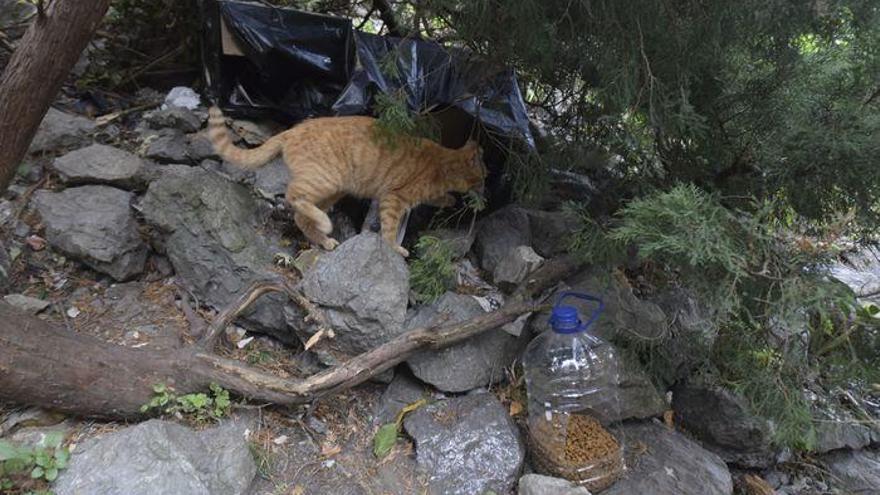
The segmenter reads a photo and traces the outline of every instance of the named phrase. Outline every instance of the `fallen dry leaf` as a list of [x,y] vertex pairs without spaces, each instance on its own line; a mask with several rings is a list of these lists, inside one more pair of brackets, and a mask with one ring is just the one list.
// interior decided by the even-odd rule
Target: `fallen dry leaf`
[[674,411],[670,409],[671,410],[666,410],[663,415],[664,424],[670,429],[674,429],[675,425],[674,424]]
[[341,452],[342,448],[340,446],[327,443],[322,445],[321,454],[324,457],[331,457]]
[[523,411],[523,404],[518,401],[513,401],[510,403],[509,410],[509,415],[511,416],[515,416],[519,414]]
[[769,483],[759,476],[752,474],[746,474],[742,479],[744,491],[748,495],[774,495],[775,491],[769,484]]
[[297,485],[292,488],[290,495],[304,495],[305,491],[304,487],[301,485]]
[[36,235],[32,235],[27,237],[25,241],[30,248],[35,251],[40,251],[45,249],[47,241],[43,238]]

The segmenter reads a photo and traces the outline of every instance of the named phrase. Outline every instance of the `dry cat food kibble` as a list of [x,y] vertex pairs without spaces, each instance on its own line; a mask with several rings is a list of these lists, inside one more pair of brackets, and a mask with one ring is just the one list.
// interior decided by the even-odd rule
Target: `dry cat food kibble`
[[623,461],[620,443],[593,417],[580,414],[556,414],[551,421],[541,420],[533,424],[530,434],[533,460],[537,468],[545,473],[566,478],[587,488],[592,491],[600,491],[606,488],[619,478],[623,470]]

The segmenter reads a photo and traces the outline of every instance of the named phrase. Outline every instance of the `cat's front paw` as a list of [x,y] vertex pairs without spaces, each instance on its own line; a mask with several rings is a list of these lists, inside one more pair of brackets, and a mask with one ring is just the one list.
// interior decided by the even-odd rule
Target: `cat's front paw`
[[322,248],[326,250],[331,251],[335,249],[339,244],[339,243],[340,242],[333,238],[328,238],[322,241],[321,244]]
[[401,246],[395,246],[394,249],[405,258],[406,258],[410,255],[409,251]]

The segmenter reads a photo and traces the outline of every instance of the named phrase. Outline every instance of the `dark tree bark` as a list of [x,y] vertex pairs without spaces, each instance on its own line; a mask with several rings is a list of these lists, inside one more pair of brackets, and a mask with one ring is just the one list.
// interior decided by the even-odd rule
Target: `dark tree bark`
[[37,15],[20,41],[0,79],[0,142],[0,194],[8,187],[20,162],[25,155],[32,139],[51,102],[60,89],[70,70],[74,66],[108,8],[110,0],[54,0],[41,14]]
[[221,312],[199,343],[181,349],[158,350],[127,348],[63,329],[0,302],[0,401],[34,405],[82,416],[112,418],[133,418],[141,415],[140,407],[151,399],[153,386],[160,383],[170,386],[179,394],[203,391],[213,382],[240,396],[259,401],[280,404],[304,403],[357,385],[405,360],[417,352],[446,347],[512,321],[524,313],[542,309],[546,306],[532,301],[532,297],[573,271],[580,263],[570,258],[550,261],[524,283],[501,309],[461,323],[413,330],[335,367],[303,379],[282,378],[212,353],[214,341],[222,330],[262,294],[281,291],[310,313],[319,326],[324,318],[286,280],[257,283]]

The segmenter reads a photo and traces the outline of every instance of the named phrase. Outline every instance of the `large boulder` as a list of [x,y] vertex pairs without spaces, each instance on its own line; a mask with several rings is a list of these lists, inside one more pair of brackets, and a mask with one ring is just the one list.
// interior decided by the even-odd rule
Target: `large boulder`
[[157,136],[152,136],[148,138],[145,144],[144,156],[160,163],[169,163],[178,164],[187,163],[191,162],[189,145],[186,137],[178,131],[174,130],[164,130]]
[[581,223],[575,214],[568,211],[545,211],[531,209],[527,211],[531,233],[532,246],[537,253],[546,258],[556,256],[568,250],[570,240],[574,232],[581,227]]
[[420,469],[429,476],[429,494],[458,495],[483,494],[490,490],[499,493],[510,493],[515,486],[524,460],[525,450],[516,426],[510,418],[506,409],[492,394],[480,393],[439,401],[421,408],[405,417],[404,426],[407,433],[414,439],[416,446],[416,458]]
[[[494,380],[498,380],[504,377],[503,369],[514,359],[518,346],[518,339],[499,329],[493,329],[443,349],[422,352],[410,358],[407,363],[415,376],[445,392],[462,392],[488,385]],[[484,313],[479,303],[471,296],[447,292],[433,304],[423,306],[414,312],[407,322],[407,330],[443,324],[453,324],[468,320]]]
[[625,439],[627,449],[628,469],[622,478],[601,494],[606,495],[625,495],[640,494],[663,495],[732,495],[733,485],[729,470],[721,458],[683,435],[656,422],[627,423],[616,432]]
[[819,453],[824,453],[840,449],[849,449],[856,450],[870,445],[877,435],[871,427],[858,419],[848,410],[835,403],[823,394],[816,394],[820,397],[814,402],[813,413],[814,425],[816,433],[816,441],[812,451]]
[[192,133],[197,131],[201,128],[202,121],[192,110],[182,107],[170,105],[164,108],[145,113],[143,117],[143,122],[154,129],[172,128],[185,133]]
[[143,160],[137,156],[124,150],[101,144],[92,145],[73,151],[55,159],[52,166],[57,170],[65,182],[73,184],[105,184],[125,188],[132,188],[142,185],[145,165]]
[[374,424],[385,424],[395,420],[397,416],[404,407],[417,401],[427,395],[426,389],[423,384],[403,373],[397,373],[391,382],[387,387],[376,404],[373,415],[373,420]]
[[531,231],[529,227],[529,217],[525,209],[514,206],[508,206],[492,213],[481,220],[477,226],[477,233],[474,246],[482,268],[490,273],[494,272],[497,266],[510,251],[520,246],[531,246]]
[[634,418],[643,419],[661,416],[668,408],[666,401],[653,383],[636,357],[621,352],[618,356],[618,379],[619,415],[617,419],[622,420]]
[[696,369],[709,360],[711,351],[718,334],[717,315],[688,290],[677,288],[665,290],[653,295],[649,300],[660,308],[669,322],[667,335],[655,343],[651,350],[652,368],[652,377],[663,385],[670,386],[685,379]]
[[541,257],[548,258],[558,255],[566,251],[571,234],[579,227],[580,223],[576,216],[566,211],[546,211],[527,209],[515,205],[511,205],[496,211],[482,219],[478,225],[475,246],[482,268],[490,273],[494,273],[499,263],[507,256],[509,251],[523,246],[530,247]]
[[696,384],[683,384],[673,389],[673,407],[677,421],[685,429],[696,436],[706,448],[718,454],[727,462],[750,468],[759,467],[767,467],[773,462],[774,456],[771,447],[771,427],[768,421],[750,413],[744,399],[730,391],[718,387]]
[[95,123],[91,120],[81,116],[60,111],[50,107],[42,121],[29,147],[29,153],[37,153],[70,148],[83,144],[87,139],[89,134],[95,130]]
[[[256,202],[245,187],[231,182],[212,172],[193,167],[169,167],[167,171],[151,184],[140,206],[146,220],[166,234],[160,239],[176,273],[185,286],[204,302],[216,308],[224,307],[244,291],[253,281],[277,275],[272,271],[274,253],[283,251],[266,232],[258,228],[264,218]],[[286,342],[296,342],[296,337],[290,332],[288,324],[298,322],[298,310],[281,296],[275,294],[260,298],[246,316],[246,322],[253,328],[273,335]]]
[[[570,291],[589,294],[601,298],[605,305],[603,313],[593,326],[592,331],[605,340],[639,343],[655,343],[669,337],[669,327],[666,314],[656,303],[638,298],[626,281],[614,272],[585,271],[573,275],[549,300],[555,303],[563,292]],[[532,319],[532,326],[537,333],[548,327],[549,311],[544,311]],[[581,303],[576,299],[567,302],[579,307],[584,317],[596,308],[592,303]]]
[[218,427],[198,432],[169,421],[151,420],[106,435],[79,445],[72,455],[68,468],[62,471],[52,488],[59,495],[99,494],[112,495],[143,495],[166,494],[208,495],[237,495],[246,493],[256,473],[256,467],[245,436],[250,424],[246,421],[229,422]]
[[[309,300],[320,306],[335,334],[332,339],[325,339],[314,349],[325,363],[330,364],[378,346],[403,333],[409,289],[409,273],[405,260],[376,233],[364,232],[342,243],[335,250],[324,253],[305,274],[301,285],[303,292]],[[305,342],[316,329],[306,328],[298,331]]]
[[141,239],[130,206],[132,193],[106,186],[91,185],[65,189],[61,192],[39,191],[34,195],[33,201],[46,227],[46,236],[49,244],[67,255],[79,260],[98,271],[109,275],[117,280],[129,279],[141,273],[147,256],[146,244]]
[[846,493],[865,495],[880,495],[880,452],[865,450],[861,451],[839,450],[825,456],[823,460],[829,472],[840,481]]

